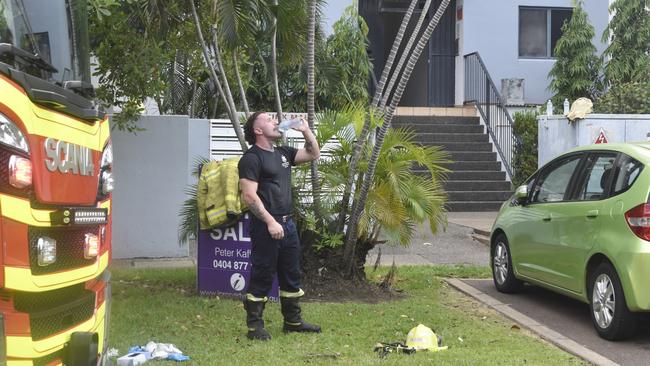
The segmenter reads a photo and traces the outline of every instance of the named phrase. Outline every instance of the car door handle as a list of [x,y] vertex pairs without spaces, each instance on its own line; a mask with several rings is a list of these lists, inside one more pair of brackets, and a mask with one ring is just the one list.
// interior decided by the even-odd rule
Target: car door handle
[[589,218],[594,218],[598,217],[599,213],[599,211],[597,210],[591,210],[587,212],[586,217]]

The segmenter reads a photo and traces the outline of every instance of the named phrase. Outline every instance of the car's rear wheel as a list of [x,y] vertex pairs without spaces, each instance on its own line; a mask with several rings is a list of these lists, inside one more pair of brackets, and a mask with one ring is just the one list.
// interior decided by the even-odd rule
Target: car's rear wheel
[[493,242],[491,253],[491,261],[494,284],[498,291],[506,293],[512,293],[516,292],[522,288],[523,282],[519,280],[515,277],[508,242],[506,236],[503,234],[499,234]]
[[620,280],[613,266],[607,262],[602,262],[590,275],[589,288],[591,317],[595,328],[601,337],[610,340],[618,340],[630,337],[636,329],[636,325],[637,315],[628,310]]

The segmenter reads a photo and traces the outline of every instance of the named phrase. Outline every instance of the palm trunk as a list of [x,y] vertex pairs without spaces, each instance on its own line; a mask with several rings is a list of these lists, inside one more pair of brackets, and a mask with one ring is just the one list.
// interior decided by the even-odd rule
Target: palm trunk
[[[316,0],[310,0],[308,5],[309,17],[308,25],[307,56],[307,100],[308,124],[311,130],[315,131],[314,125],[315,113],[315,53],[314,49],[315,45],[315,36]],[[321,185],[319,177],[318,165],[317,161],[311,161],[311,173],[312,193],[314,205],[314,210],[316,222],[320,224],[323,220],[321,208]]]
[[[277,36],[277,14],[273,19],[272,29],[273,28],[271,47],[271,56],[272,80],[274,89],[276,106],[276,110],[278,118],[278,122],[282,122],[282,110],[281,99],[279,89],[278,77],[277,68],[277,48],[276,44]],[[278,0],[274,0],[273,5],[277,8],[278,4]]]
[[249,148],[245,140],[243,132],[234,112],[231,108],[226,97],[222,86],[216,73],[210,57],[210,54],[207,43],[206,43],[201,29],[200,22],[193,0],[188,0],[193,14],[194,22],[203,53],[205,63],[213,82],[216,86],[223,101],[232,124],[240,144],[244,152]]
[[[399,29],[392,46],[391,51],[384,66],[380,80],[376,88],[370,108],[371,110],[366,116],[361,133],[354,145],[350,166],[349,175],[344,190],[341,213],[339,217],[339,230],[342,231],[345,225],[352,188],[358,168],[359,161],[370,130],[370,113],[374,113],[373,109],[379,104],[383,91],[385,82],[389,75],[395,58],[399,48],[406,29],[418,0],[412,0],[402,21]],[[344,252],[347,258],[353,250],[347,242],[344,247]],[[351,211],[354,212],[354,203]]]
[[380,108],[385,108],[388,99],[390,95],[394,85],[398,77],[401,72],[403,64],[407,60],[413,44],[419,33],[421,26],[425,19],[429,9],[432,0],[426,0],[426,1],[419,18],[417,24],[402,53],[399,61],[396,67],[386,88],[381,101]]
[[212,27],[211,31],[212,35],[212,44],[214,51],[216,62],[217,72],[221,77],[221,81],[223,84],[223,88],[226,94],[226,97],[229,104],[231,110],[236,119],[233,123],[239,124],[239,119],[237,115],[237,110],[227,77],[221,58],[221,55],[216,32],[216,28]]
[[420,55],[427,44],[432,34],[448,5],[450,0],[443,0],[427,27],[410,57],[396,90],[389,107],[384,117],[384,122],[376,138],[376,142],[371,155],[367,171],[362,184],[360,193],[351,217],[346,236],[345,248],[351,247],[350,256],[346,256],[348,268],[348,272],[352,273],[353,269],[357,235],[356,231],[357,227],[357,223],[363,212],[367,195],[373,179],[379,154],[380,153],[385,135],[390,124],[396,107],[400,100],[413,69]]
[[237,58],[238,53],[236,47],[232,53],[233,64],[238,85],[242,103],[243,108],[247,119],[250,115],[250,112],[245,90],[243,84],[240,73],[238,65],[238,56]]

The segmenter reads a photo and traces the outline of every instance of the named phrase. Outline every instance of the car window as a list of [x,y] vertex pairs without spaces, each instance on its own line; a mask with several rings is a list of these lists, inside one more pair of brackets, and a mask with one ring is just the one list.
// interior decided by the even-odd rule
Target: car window
[[616,157],[616,153],[599,153],[597,154],[591,154],[586,160],[583,179],[581,179],[581,185],[578,191],[577,200],[597,200],[605,198],[607,195],[609,186],[614,170],[614,164]]
[[620,162],[616,168],[616,171],[612,193],[614,195],[624,192],[631,187],[642,170],[644,165],[631,157],[626,155],[622,155]]
[[540,176],[535,185],[532,197],[531,202],[535,203],[554,202],[563,201],[572,176],[582,156],[578,155],[569,157],[548,169],[541,172]]

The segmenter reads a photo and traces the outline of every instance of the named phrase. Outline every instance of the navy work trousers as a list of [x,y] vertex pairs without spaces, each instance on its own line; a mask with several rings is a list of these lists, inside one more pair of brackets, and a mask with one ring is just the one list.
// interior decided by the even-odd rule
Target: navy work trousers
[[271,237],[266,223],[253,216],[250,230],[252,245],[251,260],[252,266],[249,287],[247,293],[259,298],[267,296],[271,289],[274,277],[277,272],[280,290],[293,293],[300,291],[300,243],[295,224],[289,216],[284,223],[280,218],[276,218],[283,228],[285,237],[277,241]]

